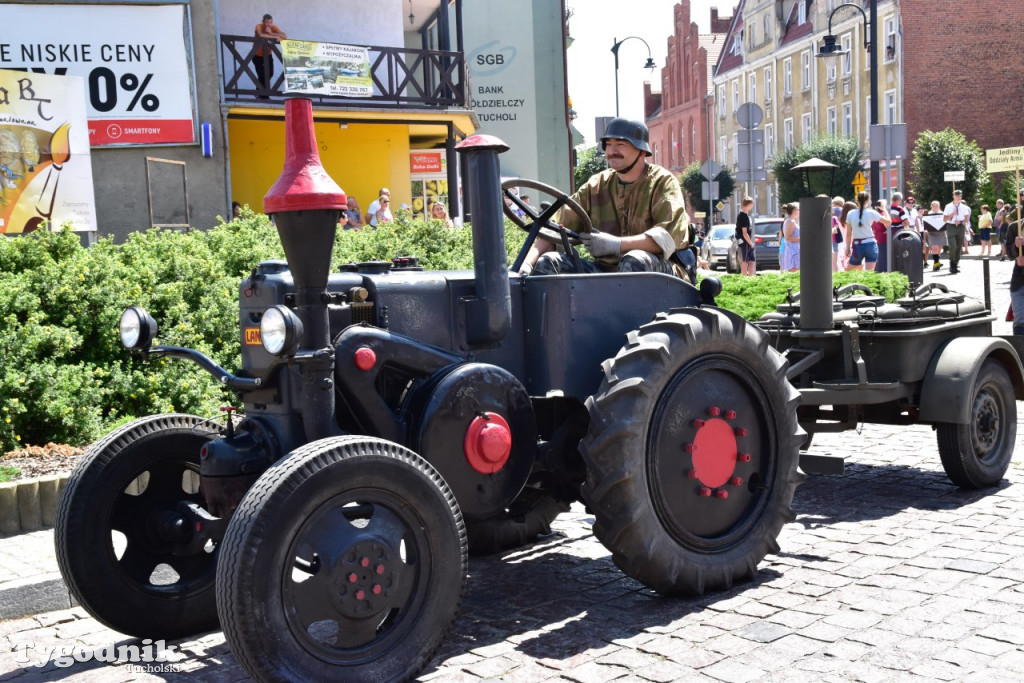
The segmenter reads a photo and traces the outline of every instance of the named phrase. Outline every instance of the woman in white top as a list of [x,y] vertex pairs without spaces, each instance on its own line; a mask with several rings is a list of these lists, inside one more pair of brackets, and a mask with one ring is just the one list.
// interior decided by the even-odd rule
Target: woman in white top
[[846,245],[845,249],[848,260],[847,270],[865,270],[874,271],[878,258],[878,246],[871,227],[874,221],[878,221],[887,226],[891,225],[891,219],[887,212],[881,213],[870,207],[870,196],[865,190],[857,195],[857,202],[858,208],[850,211],[846,217]]

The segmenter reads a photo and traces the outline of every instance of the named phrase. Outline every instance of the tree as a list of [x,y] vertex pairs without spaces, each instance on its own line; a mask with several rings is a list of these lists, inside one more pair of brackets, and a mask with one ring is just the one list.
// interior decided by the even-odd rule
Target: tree
[[[802,197],[823,194],[830,195],[854,195],[852,184],[858,172],[862,170],[861,161],[866,155],[856,139],[851,137],[821,136],[808,143],[775,154],[772,168],[778,184],[780,204],[797,201]],[[820,172],[810,174],[811,183],[810,194],[804,186],[804,174],[791,170],[794,166],[815,157],[836,165],[834,180],[831,173]]]
[[933,200],[939,200],[943,205],[951,199],[953,188],[952,183],[942,180],[946,171],[964,171],[965,177],[964,181],[956,183],[956,188],[963,191],[963,200],[970,205],[976,203],[983,185],[982,179],[985,172],[983,152],[975,141],[968,141],[964,135],[950,128],[939,131],[924,131],[918,135],[914,148],[912,168],[914,180],[911,187],[920,204],[926,206]]
[[730,197],[735,187],[735,181],[731,172],[724,168],[714,180],[719,184],[719,190],[716,197],[713,197],[709,207],[709,202],[702,199],[702,184],[708,181],[700,173],[701,161],[695,161],[685,168],[680,178],[680,184],[688,196],[689,204],[696,210],[703,211],[709,215],[713,214],[713,204],[722,199]]
[[590,177],[606,169],[607,166],[605,158],[597,146],[578,151],[576,168],[574,170],[574,177],[575,189],[579,189]]

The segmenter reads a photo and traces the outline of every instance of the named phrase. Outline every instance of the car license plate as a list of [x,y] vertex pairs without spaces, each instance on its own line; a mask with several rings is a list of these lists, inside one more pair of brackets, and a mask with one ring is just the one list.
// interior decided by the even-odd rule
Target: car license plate
[[779,242],[775,240],[771,240],[767,241],[767,246],[770,247],[777,247],[779,246]]

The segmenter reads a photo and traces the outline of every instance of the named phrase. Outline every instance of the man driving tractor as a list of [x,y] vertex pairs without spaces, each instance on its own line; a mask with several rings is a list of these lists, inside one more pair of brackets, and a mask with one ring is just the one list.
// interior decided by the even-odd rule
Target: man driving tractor
[[[651,154],[648,129],[644,123],[616,117],[608,124],[601,142],[609,168],[591,177],[572,197],[590,216],[594,228],[592,232],[583,232],[580,237],[596,261],[580,260],[580,268],[585,272],[631,272],[646,271],[681,274],[684,269],[679,257],[672,259],[678,249],[682,255],[690,243],[690,224],[679,182],[671,172],[646,160]],[[555,244],[541,236],[532,247],[521,270],[523,274],[549,275],[576,271],[571,259],[564,253],[557,251]],[[580,218],[563,208],[558,220],[566,229],[579,230]]]

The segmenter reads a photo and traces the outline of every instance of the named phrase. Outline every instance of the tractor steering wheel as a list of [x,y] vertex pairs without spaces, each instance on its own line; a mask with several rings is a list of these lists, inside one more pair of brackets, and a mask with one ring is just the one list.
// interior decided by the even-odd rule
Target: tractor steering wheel
[[[519,271],[530,248],[534,243],[538,235],[553,243],[561,243],[575,267],[579,272],[579,256],[573,246],[580,243],[579,233],[567,229],[551,220],[562,206],[567,206],[580,218],[585,232],[593,231],[591,219],[584,209],[573,199],[556,188],[535,180],[513,178],[504,181],[501,185],[503,196],[526,215],[521,216],[515,212],[510,204],[503,204],[503,211],[510,220],[529,234],[512,267],[515,272]],[[522,201],[518,194],[512,192],[512,187],[526,187],[553,197],[555,201],[538,212],[537,208]]]

